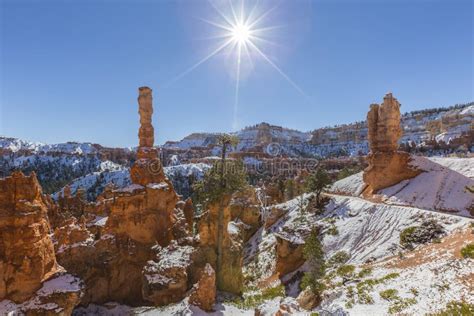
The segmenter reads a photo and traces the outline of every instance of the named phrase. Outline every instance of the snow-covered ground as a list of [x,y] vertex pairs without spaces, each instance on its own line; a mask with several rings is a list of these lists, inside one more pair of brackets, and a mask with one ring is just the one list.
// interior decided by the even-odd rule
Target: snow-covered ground
[[[352,315],[387,315],[391,314],[414,315],[423,315],[441,310],[451,301],[463,301],[469,304],[474,304],[474,296],[472,278],[474,271],[474,260],[460,257],[459,253],[461,247],[474,240],[474,236],[469,229],[458,229],[437,243],[431,244],[420,247],[414,251],[401,256],[390,257],[378,263],[371,265],[372,273],[358,281],[337,286],[326,293],[321,308],[329,310],[343,307]],[[394,292],[396,297],[388,299],[382,297],[383,292],[388,290]],[[362,292],[366,300],[368,296],[373,303],[363,303],[362,296],[358,291]]]
[[472,179],[474,178],[474,158],[462,158],[440,157],[430,157],[429,159],[436,163],[448,168],[461,174]]
[[[422,157],[415,157],[411,164],[424,171],[414,178],[403,181],[391,187],[384,189],[377,193],[384,199],[386,204],[403,205],[416,207],[424,209],[456,213],[465,216],[470,216],[469,209],[474,208],[474,194],[466,188],[474,186],[474,179],[471,177],[474,169],[474,158],[439,158],[429,159]],[[336,182],[331,188],[331,192],[344,195],[356,196],[360,196],[364,186],[361,172]]]
[[135,315],[145,315],[152,316],[156,315],[163,316],[177,315],[184,316],[201,316],[205,315],[216,316],[220,315],[239,316],[253,316],[254,314],[253,310],[247,310],[241,309],[231,304],[225,303],[217,303],[215,306],[215,311],[208,313],[195,306],[189,304],[188,299],[184,299],[183,301],[163,307],[131,307],[114,303],[107,303],[103,305],[96,305],[92,304],[87,307],[80,307],[74,310],[73,316],[94,315],[114,316]]
[[474,207],[474,194],[466,188],[474,186],[474,180],[448,168],[442,166],[423,157],[414,157],[413,165],[424,171],[419,175],[413,179],[405,180],[391,187],[384,189],[379,192],[386,200],[386,204],[408,205],[426,209],[433,210],[452,212],[465,216],[470,216],[469,209]]
[[[415,302],[406,309],[409,315],[415,315],[417,311],[428,312],[441,309],[449,302],[463,296],[470,302],[474,302],[474,293],[468,293],[468,287],[459,280],[474,273],[474,263],[471,259],[449,258],[437,258],[408,269],[387,267],[387,258],[397,259],[399,254],[406,251],[400,244],[400,232],[406,228],[419,225],[427,219],[434,219],[442,225],[447,234],[446,240],[462,231],[469,231],[473,219],[416,208],[375,203],[356,197],[333,195],[324,214],[318,216],[301,210],[300,205],[307,205],[298,198],[276,206],[286,211],[280,220],[266,230],[262,228],[247,243],[244,273],[256,276],[257,280],[256,284],[267,284],[267,282],[275,282],[276,235],[282,232],[290,234],[293,228],[296,237],[301,230],[309,230],[315,226],[326,227],[331,226],[336,233],[325,233],[322,242],[326,258],[331,258],[335,253],[343,251],[351,256],[346,264],[355,265],[358,270],[372,265],[367,262],[373,262],[373,274],[369,278],[380,278],[391,273],[399,273],[400,277],[388,280],[373,287],[367,294],[374,297],[374,304],[355,304],[350,308],[344,307],[349,299],[344,294],[348,285],[329,291],[321,306],[326,310],[346,309],[352,315],[387,315],[391,303],[381,298],[377,292],[391,288],[398,288],[400,297],[408,299],[412,287],[417,288],[418,294]],[[441,287],[444,283],[452,284],[448,290]],[[305,271],[307,267],[303,266],[299,271]],[[407,258],[414,255],[407,253]],[[297,288],[290,291],[298,292]]]
[[[61,273],[60,274],[43,283],[43,286],[36,292],[34,297],[20,304],[16,304],[9,300],[0,301],[0,315],[16,316],[17,315],[24,315],[25,311],[29,311],[30,315],[47,315],[59,314],[65,311],[54,302],[54,296],[59,296],[64,293],[75,292],[79,293],[79,291],[84,287],[82,281],[78,278],[69,274]],[[48,302],[49,300],[53,302]]]
[[[113,184],[116,189],[121,189],[130,185],[131,181],[129,169],[117,165],[116,168],[108,169],[91,173],[76,179],[69,184],[73,195],[80,187],[91,194],[90,198],[94,198],[101,193],[108,184]],[[172,181],[173,185],[180,195],[188,195],[191,189],[190,187],[194,181],[202,179],[206,171],[212,167],[210,165],[202,163],[197,163],[195,164],[186,164],[164,167],[164,171],[167,177]],[[57,199],[59,195],[63,193],[64,188],[53,194],[53,198]],[[93,192],[90,191],[94,188]]]

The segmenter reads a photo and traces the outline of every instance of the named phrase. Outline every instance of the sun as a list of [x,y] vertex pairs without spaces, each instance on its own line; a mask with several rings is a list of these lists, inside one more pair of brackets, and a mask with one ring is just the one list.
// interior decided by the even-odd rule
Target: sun
[[232,39],[236,42],[241,44],[245,44],[249,42],[251,37],[251,30],[249,26],[245,24],[239,22],[239,23],[233,26],[232,29],[231,33]]
[[268,25],[272,12],[277,9],[278,5],[271,8],[266,9],[259,6],[259,1],[254,2],[254,6],[250,8],[244,6],[245,0],[230,0],[226,1],[208,0],[208,2],[214,9],[214,13],[212,19],[198,18],[211,26],[218,33],[208,38],[217,40],[215,49],[206,56],[177,76],[172,80],[175,81],[189,73],[214,56],[223,53],[223,55],[231,57],[233,67],[235,64],[235,84],[233,129],[237,128],[237,113],[239,101],[239,93],[242,68],[249,69],[253,69],[254,65],[254,59],[259,58],[268,64],[275,70],[302,95],[306,97],[306,95],[303,91],[265,52],[265,46],[280,46],[269,39],[270,33],[284,26],[281,25]]

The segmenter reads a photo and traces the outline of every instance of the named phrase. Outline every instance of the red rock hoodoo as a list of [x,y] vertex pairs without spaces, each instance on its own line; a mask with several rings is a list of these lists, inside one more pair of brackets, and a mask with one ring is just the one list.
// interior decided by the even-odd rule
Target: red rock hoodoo
[[397,99],[393,97],[390,92],[385,96],[382,104],[372,104],[367,115],[368,131],[368,136],[370,152],[367,158],[369,166],[364,171],[363,177],[367,187],[364,194],[372,194],[379,190],[396,184],[403,180],[413,178],[421,172],[409,164],[411,160],[410,155],[405,152],[397,151],[398,147],[398,141],[402,134],[402,130],[400,124],[400,104]]
[[166,178],[164,174],[161,162],[158,157],[159,152],[154,146],[154,129],[152,123],[153,105],[152,90],[147,87],[140,87],[138,100],[139,106],[140,123],[141,125],[139,129],[139,147],[137,153],[137,159],[130,171],[132,182],[138,184],[145,186],[150,183],[159,183],[165,180]]
[[152,107],[151,88],[141,87],[138,96],[140,120],[138,159],[131,169],[132,185],[116,190],[109,188],[95,202],[84,206],[85,225],[76,221],[65,222],[69,225],[56,230],[58,258],[59,262],[70,271],[80,276],[86,284],[86,292],[81,304],[98,303],[113,301],[134,306],[151,304],[162,305],[177,302],[185,297],[187,292],[197,280],[194,261],[197,250],[191,233],[192,217],[192,206],[180,200],[171,183],[164,175],[157,149],[153,147],[153,127],[151,123]]

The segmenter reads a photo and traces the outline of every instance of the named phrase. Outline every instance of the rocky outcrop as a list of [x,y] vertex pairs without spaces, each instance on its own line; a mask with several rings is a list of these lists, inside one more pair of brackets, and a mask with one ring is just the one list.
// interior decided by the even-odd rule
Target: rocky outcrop
[[384,96],[384,101],[381,105],[377,104],[371,104],[370,109],[367,115],[368,135],[369,145],[371,152],[387,152],[396,151],[398,148],[398,141],[402,134],[402,130],[400,124],[400,104],[397,99],[393,97],[391,93]]
[[[260,212],[260,208],[255,190],[249,187],[244,190],[234,193],[232,196],[228,195],[222,198],[219,202],[211,204],[201,217],[198,224],[199,238],[199,244],[201,248],[202,255],[200,259],[199,265],[202,266],[209,262],[216,272],[217,276],[217,289],[236,294],[242,293],[243,281],[242,269],[243,261],[243,245],[255,232],[261,225]],[[222,246],[222,267],[220,272],[217,268],[218,234],[219,212],[222,208],[223,213],[222,220],[223,233]]]
[[363,177],[367,187],[364,193],[369,195],[379,190],[396,184],[403,180],[412,178],[422,172],[409,164],[411,160],[409,153],[397,151],[398,146],[398,142],[402,134],[402,130],[400,124],[400,102],[389,93],[385,96],[382,104],[372,104],[367,116],[368,132],[368,137],[370,148],[370,152],[367,159],[369,165],[364,171]]
[[261,207],[257,197],[257,194],[254,188],[250,187],[245,188],[247,189],[235,193],[232,198],[230,205],[229,205],[231,214],[230,214],[232,221],[236,223],[237,226],[239,226],[243,233],[243,239],[245,243],[261,226]]
[[295,270],[301,266],[305,261],[303,253],[304,245],[304,241],[300,239],[292,239],[291,237],[284,234],[275,234],[277,243],[276,246],[277,257],[276,264],[276,271],[280,277]]
[[60,270],[55,257],[53,244],[49,235],[50,228],[47,218],[47,210],[41,189],[34,173],[29,176],[25,176],[20,172],[16,172],[0,181],[0,299],[8,298],[16,302],[21,302],[31,297],[34,292],[40,288],[43,281],[48,279]]
[[85,191],[79,187],[74,195],[71,194],[71,188],[68,185],[64,187],[63,193],[58,195],[57,203],[54,203],[50,197],[51,196],[46,196],[49,201],[48,206],[48,215],[50,223],[53,229],[64,226],[69,224],[69,219],[74,218],[79,219],[87,213],[86,210],[88,206],[88,203],[85,197]]
[[[217,278],[217,289],[236,294],[241,294],[243,286],[243,277],[242,273],[243,259],[243,242],[244,234],[232,219],[231,212],[233,205],[231,196],[224,196],[220,202],[209,205],[208,209],[201,217],[199,223],[199,243],[201,250],[200,264],[210,263],[212,267],[216,270]],[[218,234],[219,212],[221,208],[223,212],[222,221],[223,232],[222,249],[222,268],[220,272],[217,268]]]
[[139,106],[140,124],[139,135],[139,147],[137,151],[137,159],[130,170],[130,175],[133,183],[145,186],[151,183],[159,183],[165,180],[166,178],[164,174],[161,162],[158,158],[158,150],[154,147],[154,129],[152,123],[153,106],[152,103],[152,90],[147,87],[140,87],[138,100]]
[[310,288],[307,288],[300,292],[300,293],[296,299],[296,300],[301,307],[306,310],[311,310],[320,304],[321,300],[321,298],[313,292]]
[[[133,184],[121,189],[107,188],[95,202],[84,206],[84,216],[79,220],[72,220],[55,231],[59,262],[70,271],[82,278],[86,285],[86,292],[82,301],[83,305],[113,301],[133,306],[152,304],[161,305],[179,301],[185,297],[187,292],[195,281],[195,267],[193,257],[196,251],[191,233],[192,217],[192,202],[181,202],[172,184],[164,175],[157,151],[153,146],[153,126],[151,125],[152,103],[151,89],[142,86],[138,100],[140,120],[138,159],[132,167],[131,176]],[[71,197],[65,196],[62,201],[66,205],[70,205]]]
[[147,265],[143,268],[143,285],[142,289],[144,299],[156,305],[164,305],[177,302],[184,298],[189,287],[189,283],[193,278],[193,264],[196,254],[196,249],[191,246],[181,246],[174,242],[167,247],[161,250],[158,254],[156,259],[148,261]]
[[14,172],[11,176],[0,180],[0,301],[5,299],[16,302],[9,305],[8,311],[17,311],[29,315],[51,315],[56,314],[69,315],[74,307],[79,303],[82,292],[82,288],[80,280],[65,273],[64,269],[57,264],[53,243],[50,237],[50,226],[47,215],[47,205],[49,201],[43,196],[41,188],[33,171],[28,177],[19,172]]
[[173,224],[173,214],[178,197],[171,183],[167,179],[160,183],[150,184],[145,187],[138,185],[132,185],[120,190],[116,190],[115,202],[111,205],[110,212],[104,231],[107,234],[120,235],[124,235],[137,242],[148,245],[153,245],[157,243],[162,246],[168,245],[172,238],[171,228]]
[[[131,305],[146,304],[147,298],[142,295],[142,289],[147,286],[143,281],[143,272],[149,261],[156,258],[158,247],[166,247],[174,238],[173,231],[179,229],[175,225],[175,209],[178,199],[177,195],[169,181],[166,179],[160,183],[149,184],[145,187],[135,184],[120,190],[115,190],[112,197],[103,199],[96,204],[97,209],[107,209],[108,214],[104,227],[92,235],[84,224],[73,223],[57,230],[58,254],[58,261],[70,271],[82,277],[86,284],[86,292],[82,303],[104,303],[108,301],[115,301]],[[186,237],[186,227],[182,231],[180,237]]]
[[210,312],[212,311],[216,300],[216,279],[214,270],[210,264],[206,264],[206,265],[201,273],[201,276],[198,282],[193,286],[189,300],[190,303],[201,308],[202,310]]

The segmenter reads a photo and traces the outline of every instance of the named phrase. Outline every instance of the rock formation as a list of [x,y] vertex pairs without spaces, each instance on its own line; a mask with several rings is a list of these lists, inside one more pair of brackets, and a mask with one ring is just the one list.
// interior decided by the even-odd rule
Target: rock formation
[[186,293],[195,277],[194,264],[197,254],[195,247],[184,245],[178,245],[174,240],[170,245],[160,251],[155,259],[148,261],[143,271],[143,286],[142,290],[144,298],[155,305],[165,305],[178,302],[185,297]]
[[[220,290],[236,294],[242,294],[243,280],[242,270],[243,262],[243,235],[232,220],[231,215],[231,208],[232,200],[231,196],[227,196],[222,199],[222,203],[216,203],[209,205],[208,209],[201,217],[199,223],[199,243],[203,255],[200,259],[202,260],[202,264],[209,263],[216,271],[218,282],[217,287]],[[217,271],[218,226],[219,210],[222,206],[220,205],[224,205],[222,222],[224,228],[222,246],[223,251],[222,256],[222,271]]]
[[[57,281],[58,278],[67,278],[73,283],[79,284],[78,279],[64,273],[63,269],[57,264],[53,243],[50,237],[50,226],[47,215],[47,199],[43,196],[41,188],[33,171],[28,177],[19,172],[14,172],[11,176],[0,180],[0,300],[7,299],[25,306],[18,306],[19,310],[25,313],[36,314],[52,314],[52,310],[69,313],[79,302],[81,291],[80,285],[67,292],[65,284]],[[54,284],[47,289],[55,288],[55,292],[49,292],[44,289],[45,281]]]
[[24,301],[40,288],[43,281],[60,271],[55,257],[53,244],[48,234],[50,229],[47,217],[47,209],[43,199],[41,189],[34,173],[29,176],[25,176],[20,172],[14,172],[10,177],[0,180],[0,212],[2,220],[0,222],[0,252],[1,256],[0,273],[0,299],[7,298],[17,302]]
[[[139,89],[139,105],[140,121],[138,158],[131,171],[133,185],[116,190],[109,186],[94,202],[87,202],[84,191],[78,190],[72,196],[70,187],[66,187],[56,203],[44,195],[34,173],[29,177],[16,173],[0,181],[0,273],[0,299],[12,300],[12,311],[27,311],[31,314],[70,314],[75,305],[101,304],[112,301],[132,306],[147,305],[164,305],[180,301],[185,298],[191,288],[194,302],[203,309],[211,309],[215,298],[215,274],[210,266],[206,267],[206,259],[191,232],[195,221],[192,200],[182,201],[163,172],[157,149],[153,147],[152,104],[151,89],[144,87]],[[230,258],[237,262],[240,272],[242,245],[238,242],[238,257],[231,251]],[[253,222],[255,215],[242,216],[244,221]],[[52,219],[54,232],[52,240],[50,236],[51,229],[48,217]],[[243,230],[255,230],[253,226],[246,225]],[[237,265],[226,257],[230,267]],[[66,274],[62,267],[79,278]],[[239,272],[239,286],[243,275]]]
[[367,158],[369,166],[364,171],[363,179],[367,186],[364,194],[372,194],[379,190],[393,185],[403,180],[412,178],[422,172],[409,165],[411,159],[408,153],[397,151],[398,145],[398,141],[402,134],[402,130],[400,124],[400,102],[390,94],[385,95],[383,104],[371,104],[367,117],[369,147],[370,145],[370,152]]
[[212,311],[215,303],[216,297],[216,283],[215,272],[210,264],[206,264],[206,265],[201,273],[201,276],[198,282],[193,286],[189,300],[190,303],[201,308],[203,310],[208,312]]
[[[82,278],[86,284],[86,292],[81,303],[85,305],[92,303],[102,303],[113,301],[133,306],[150,304],[163,305],[182,300],[197,279],[195,271],[197,267],[194,263],[197,249],[191,235],[192,227],[192,202],[181,202],[171,183],[163,173],[157,150],[153,146],[153,127],[151,123],[152,107],[151,89],[144,87],[139,89],[139,104],[140,122],[138,158],[131,170],[133,184],[122,189],[115,190],[108,188],[95,202],[84,206],[84,220],[73,220],[56,230],[57,249],[59,262],[70,271]],[[72,205],[67,203],[71,198],[64,198],[65,205]]]
[[147,87],[140,87],[138,100],[139,106],[140,124],[139,135],[139,147],[137,151],[137,159],[130,171],[132,182],[138,184],[145,186],[150,183],[159,183],[165,180],[165,177],[160,159],[158,157],[158,150],[154,147],[154,129],[152,123],[153,106],[152,103],[152,90]]
[[304,245],[304,240],[293,239],[285,234],[276,234],[276,242],[277,240],[276,249],[277,256],[276,263],[276,271],[279,275],[281,277],[295,270],[301,266],[305,261],[303,253]]
[[[260,212],[257,202],[256,194],[254,190],[250,188],[241,192],[237,192],[230,196],[225,196],[220,203],[216,203],[209,205],[208,210],[204,212],[200,219],[198,227],[199,233],[199,242],[203,256],[200,259],[202,264],[209,263],[216,271],[218,283],[217,285],[218,289],[224,291],[236,294],[241,294],[243,285],[242,264],[243,266],[243,243],[257,230],[260,225]],[[219,209],[223,207],[223,236],[222,247],[223,251],[222,256],[222,271],[217,271],[218,220],[219,216]]]

